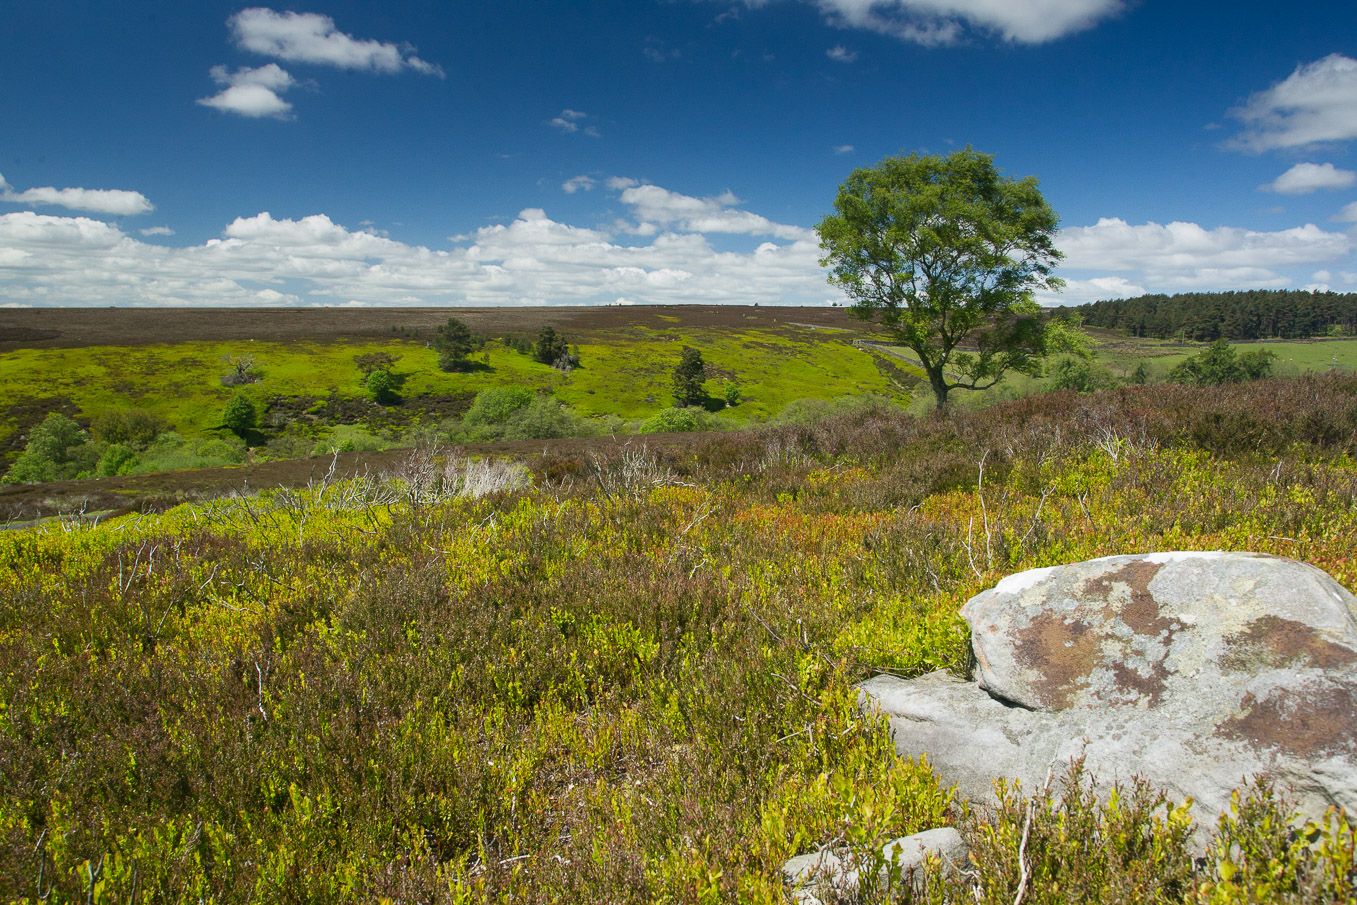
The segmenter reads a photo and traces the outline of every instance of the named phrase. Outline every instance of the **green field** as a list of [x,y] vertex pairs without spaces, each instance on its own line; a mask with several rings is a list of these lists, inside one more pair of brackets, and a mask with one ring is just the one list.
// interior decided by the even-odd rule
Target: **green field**
[[189,342],[135,346],[93,346],[59,349],[17,349],[0,356],[0,394],[11,403],[56,398],[68,399],[86,419],[133,406],[163,417],[176,431],[188,437],[217,429],[224,404],[238,390],[221,385],[220,377],[231,370],[225,359],[251,355],[263,379],[238,389],[261,407],[273,397],[367,397],[353,357],[370,352],[386,352],[399,358],[394,370],[402,398],[473,393],[493,386],[523,386],[552,394],[584,417],[611,415],[627,420],[646,418],[671,405],[670,375],[684,345],[700,349],[709,367],[709,391],[717,397],[725,380],[739,385],[743,402],[719,414],[733,423],[766,420],[795,399],[899,392],[875,365],[872,356],[851,346],[848,335],[798,328],[733,330],[705,328],[651,329],[633,326],[578,342],[583,366],[568,376],[492,340],[471,357],[478,369],[465,374],[439,371],[435,351],[416,341],[303,343],[237,342]]
[[[749,426],[773,421],[795,401],[874,396],[893,399],[921,415],[933,407],[932,395],[920,386],[922,373],[909,350],[880,344],[883,339],[836,310],[708,309],[606,311],[460,312],[486,340],[465,373],[445,373],[425,340],[448,314],[429,310],[413,327],[386,321],[395,315],[368,315],[364,329],[298,321],[292,312],[264,315],[215,339],[205,315],[181,314],[163,343],[134,343],[134,337],[156,332],[120,312],[102,313],[73,344],[59,345],[41,339],[0,352],[0,449],[12,463],[29,432],[48,411],[61,410],[86,423],[106,413],[133,408],[155,414],[183,439],[182,446],[146,455],[136,469],[150,471],[304,456],[333,447],[373,449],[413,443],[416,431],[450,433],[476,393],[493,387],[524,387],[568,405],[573,433],[629,433],[672,404],[671,376],[684,347],[697,348],[707,363],[708,427]],[[1094,329],[1090,348],[1105,385],[1126,380],[1143,362],[1153,383],[1203,346],[1133,338]],[[1357,368],[1357,339],[1241,344],[1274,352],[1277,375]],[[261,431],[248,438],[255,451],[226,458],[197,455],[203,442],[223,435],[221,412],[236,392],[252,400],[261,416]],[[511,348],[504,338],[528,339],[553,318],[581,358],[581,367],[567,375]],[[354,358],[375,351],[396,357],[397,399],[381,406],[370,400]],[[951,402],[959,408],[974,408],[1051,389],[1052,379],[1013,375],[985,392],[953,392]],[[261,379],[238,389],[222,385],[222,378],[242,356],[252,359]],[[731,383],[739,389],[739,404],[725,407],[721,393]]]

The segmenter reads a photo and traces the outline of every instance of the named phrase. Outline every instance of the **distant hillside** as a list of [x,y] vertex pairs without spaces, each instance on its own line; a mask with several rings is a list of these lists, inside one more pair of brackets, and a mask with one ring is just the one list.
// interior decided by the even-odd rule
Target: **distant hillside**
[[1314,292],[1291,290],[1251,290],[1239,292],[1160,294],[1094,302],[1077,308],[1086,326],[1123,330],[1136,337],[1166,338],[1177,337],[1193,341],[1211,341],[1221,337],[1232,340],[1251,340],[1277,338],[1303,338],[1331,335],[1354,335],[1357,331],[1357,293]]

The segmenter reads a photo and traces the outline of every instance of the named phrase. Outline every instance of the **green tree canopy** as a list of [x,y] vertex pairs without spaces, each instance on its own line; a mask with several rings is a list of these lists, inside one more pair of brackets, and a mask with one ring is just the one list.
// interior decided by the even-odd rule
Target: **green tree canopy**
[[87,442],[89,438],[75,421],[60,413],[52,412],[30,432],[25,450],[10,469],[5,478],[8,483],[34,483],[75,478],[90,470],[99,457],[93,446]]
[[919,358],[941,409],[951,389],[984,389],[996,384],[1008,370],[1037,375],[1047,353],[1076,346],[1071,327],[1043,316],[1031,293],[1036,288],[1058,289],[1063,283],[1051,274],[1062,254],[1054,246],[1057,216],[1041,195],[1035,177],[1018,180],[1000,175],[990,156],[967,148],[946,156],[913,154],[888,158],[873,167],[855,169],[840,187],[832,213],[816,225],[830,282],[841,287],[853,301],[852,313],[861,318],[878,321]]
[[1218,386],[1223,384],[1263,378],[1271,375],[1274,353],[1262,349],[1239,353],[1223,338],[1213,342],[1199,354],[1188,358],[1177,365],[1169,372],[1168,379],[1172,382],[1203,386]]
[[476,345],[473,336],[467,324],[450,317],[447,323],[438,328],[433,339],[433,346],[438,355],[439,368],[446,371],[456,371],[468,369],[467,357]]
[[243,395],[237,394],[229,400],[223,412],[222,421],[222,426],[242,437],[257,426],[257,413],[253,404]]
[[390,372],[384,369],[377,369],[369,373],[365,382],[366,388],[374,401],[380,404],[385,404],[394,400],[396,383]]
[[554,365],[570,353],[566,338],[557,334],[552,326],[548,325],[541,328],[534,350],[534,358],[543,364]]
[[689,347],[684,347],[678,364],[672,374],[673,395],[676,407],[700,405],[706,397],[704,385],[706,374],[706,367],[699,350]]

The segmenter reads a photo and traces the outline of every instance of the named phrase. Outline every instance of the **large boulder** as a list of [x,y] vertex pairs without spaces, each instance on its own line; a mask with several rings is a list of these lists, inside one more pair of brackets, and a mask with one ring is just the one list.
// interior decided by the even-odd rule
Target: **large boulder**
[[1017,778],[1027,790],[1039,789],[1052,769],[1059,776],[1070,759],[1083,755],[1090,775],[1104,784],[1140,775],[1180,800],[1191,796],[1198,821],[1210,821],[1229,807],[1231,791],[1252,775],[1269,772],[1297,796],[1303,813],[1314,818],[1333,803],[1357,814],[1357,599],[1322,571],[1292,559],[1249,553],[1164,553],[1114,557],[1015,574],[970,600],[961,611],[971,628],[977,680],[969,682],[939,671],[910,681],[881,675],[859,686],[865,705],[878,707],[889,716],[898,751],[911,757],[925,754],[943,778],[971,799],[988,799],[995,777]]

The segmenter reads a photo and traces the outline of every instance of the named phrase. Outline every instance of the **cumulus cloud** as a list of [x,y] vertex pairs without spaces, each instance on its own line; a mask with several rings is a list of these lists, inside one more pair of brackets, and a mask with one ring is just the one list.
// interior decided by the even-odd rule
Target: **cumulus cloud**
[[580,190],[589,191],[595,187],[596,181],[588,175],[579,175],[569,179],[562,184],[562,190],[568,194],[573,194]]
[[1335,52],[1317,61],[1300,66],[1287,78],[1250,97],[1245,104],[1228,112],[1245,125],[1243,131],[1228,143],[1227,147],[1254,152],[1303,147],[1357,138],[1357,60]]
[[1120,276],[1105,276],[1088,279],[1067,279],[1061,292],[1039,291],[1035,295],[1039,303],[1046,306],[1063,305],[1077,305],[1102,300],[1117,298],[1129,298],[1147,294],[1147,287]]
[[1299,163],[1292,167],[1271,183],[1261,186],[1260,189],[1291,195],[1307,194],[1320,190],[1330,190],[1351,187],[1357,180],[1357,172],[1337,168],[1330,164]]
[[0,201],[37,206],[56,206],[112,216],[131,216],[147,213],[155,209],[153,204],[139,192],[123,190],[39,187],[16,192],[0,175]]
[[167,226],[157,226],[139,229],[139,233],[144,236],[162,236],[167,237],[175,235],[175,231]]
[[71,217],[45,217],[27,211],[0,217],[0,303],[65,305],[455,304],[492,305],[613,302],[621,297],[639,303],[816,303],[839,295],[825,283],[815,240],[766,241],[749,253],[718,251],[700,233],[655,230],[642,244],[630,244],[611,231],[577,227],[551,220],[541,209],[525,209],[511,223],[482,227],[444,250],[410,245],[363,230],[351,230],[323,215],[281,220],[266,212],[232,220],[220,238],[178,249],[144,242],[100,221]]
[[328,65],[351,70],[363,70],[390,74],[406,69],[443,78],[443,68],[416,57],[413,46],[359,39],[337,30],[334,20],[328,16],[315,13],[277,12],[269,8],[243,9],[231,17],[227,23],[239,48],[286,61]]
[[1195,223],[1173,222],[1166,225],[1150,222],[1136,227],[1119,218],[1103,218],[1093,226],[1062,229],[1057,245],[1065,254],[1064,267],[1074,270],[1135,272],[1138,281],[1159,291],[1275,287],[1289,286],[1291,281],[1278,270],[1339,260],[1353,252],[1353,240],[1346,234],[1327,232],[1312,224],[1280,231],[1264,232],[1228,227],[1207,229]]
[[218,94],[197,100],[198,104],[211,107],[218,110],[251,118],[271,117],[285,119],[290,117],[292,106],[279,95],[296,84],[292,76],[276,64],[270,63],[258,68],[242,67],[231,73],[225,66],[215,66],[209,71],[213,81],[224,87]]
[[1339,212],[1332,217],[1333,220],[1343,222],[1357,222],[1357,202],[1351,202],[1343,207]]
[[728,191],[718,196],[706,198],[688,196],[653,185],[634,185],[621,191],[620,200],[631,208],[638,222],[677,228],[687,232],[764,235],[793,240],[818,241],[813,231],[797,226],[776,223],[760,215],[732,208],[742,202]]
[[[622,300],[646,304],[706,303],[817,304],[846,299],[825,281],[817,238],[810,229],[775,222],[742,208],[733,192],[699,198],[622,177],[590,177],[618,192],[629,218],[609,227],[580,227],[554,220],[541,208],[524,209],[510,222],[484,226],[437,248],[403,243],[372,228],[350,228],[321,213],[291,220],[264,212],[231,220],[218,238],[183,247],[148,241],[113,224],[82,216],[49,216],[26,210],[0,215],[0,304],[45,305],[443,305],[589,304]],[[1306,226],[1274,232],[1206,228],[1190,223],[1128,225],[1124,220],[1104,219],[1093,226],[1064,229],[1057,244],[1067,254],[1068,287],[1062,295],[1042,294],[1042,302],[1064,304],[1160,291],[1303,285],[1329,273],[1351,284],[1354,237]],[[753,250],[731,251],[712,243],[729,235],[755,236]]]
[[[1126,0],[808,0],[816,5],[831,23],[839,27],[869,30],[927,46],[949,45],[963,41],[971,31],[997,35],[1012,43],[1041,44],[1090,28],[1125,9]],[[748,7],[763,7],[770,0],[744,0]]]
[[826,52],[827,57],[832,60],[839,62],[850,63],[855,61],[858,55],[855,51],[851,51],[843,45],[840,44],[830,48]]

